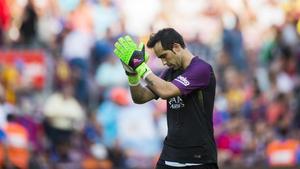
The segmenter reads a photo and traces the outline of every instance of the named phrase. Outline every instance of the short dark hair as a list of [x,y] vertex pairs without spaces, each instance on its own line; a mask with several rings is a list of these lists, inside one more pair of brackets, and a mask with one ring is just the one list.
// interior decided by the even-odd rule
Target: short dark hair
[[185,48],[185,44],[183,38],[175,29],[171,28],[165,28],[158,31],[158,32],[151,36],[150,37],[147,43],[147,47],[149,48],[153,48],[154,47],[156,43],[160,41],[163,49],[166,50],[172,50],[173,46],[174,43],[178,43],[183,48]]

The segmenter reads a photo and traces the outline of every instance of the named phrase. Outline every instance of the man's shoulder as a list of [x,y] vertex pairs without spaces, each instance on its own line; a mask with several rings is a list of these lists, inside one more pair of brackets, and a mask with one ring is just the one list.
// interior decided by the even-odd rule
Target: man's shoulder
[[206,71],[210,72],[212,70],[212,66],[209,63],[197,56],[195,56],[192,60],[190,64],[187,69],[189,71],[202,72],[206,72]]
[[194,56],[194,57],[191,62],[191,65],[195,65],[193,64],[198,65],[200,65],[198,64],[205,66],[211,67],[211,65],[206,61],[200,57],[198,56]]

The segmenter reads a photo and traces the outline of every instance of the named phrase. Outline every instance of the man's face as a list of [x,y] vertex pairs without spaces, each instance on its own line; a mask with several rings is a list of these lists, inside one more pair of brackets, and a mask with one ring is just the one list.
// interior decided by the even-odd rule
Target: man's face
[[178,50],[180,49],[174,49],[174,46],[172,50],[164,50],[161,44],[161,42],[157,42],[153,48],[153,49],[157,57],[162,60],[163,65],[167,65],[168,67],[173,69],[176,70],[180,68],[181,66],[181,57],[177,54],[179,53]]

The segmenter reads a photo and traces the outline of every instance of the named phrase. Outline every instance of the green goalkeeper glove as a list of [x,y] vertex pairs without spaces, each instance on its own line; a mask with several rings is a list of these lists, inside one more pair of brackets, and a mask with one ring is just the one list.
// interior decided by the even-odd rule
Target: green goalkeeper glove
[[144,44],[141,43],[138,48],[136,44],[129,36],[125,36],[118,39],[118,40],[115,44],[115,49],[114,51],[115,55],[119,57],[120,59],[125,65],[124,69],[128,72],[132,72],[126,65],[133,69],[136,73],[137,71],[138,76],[143,78],[152,71],[151,70],[145,63],[149,56],[145,53],[145,49]]
[[[130,76],[134,76],[138,74],[137,73],[133,68],[128,65],[127,65],[121,60],[122,65],[125,71],[126,75]],[[146,52],[144,56],[145,63],[147,63],[149,59],[149,56]],[[141,42],[138,48],[138,50],[142,50],[142,49],[144,46]],[[136,44],[135,45],[136,47]]]
[[[137,86],[140,82],[140,78],[137,73],[134,69],[127,65],[121,60],[121,62],[127,76],[129,85],[132,86]],[[149,59],[149,56],[146,52],[144,56],[145,61],[146,63]],[[138,50],[142,50],[143,46],[143,44],[141,43],[138,48]],[[135,43],[131,45],[135,47],[136,49],[137,47],[137,45]],[[131,41],[133,42],[132,39]]]
[[[140,78],[137,73],[133,68],[128,65],[126,65],[121,59],[121,62],[128,78],[128,82],[130,86],[137,86],[140,82]],[[137,48],[140,52],[143,48],[144,46],[145,45],[141,44],[139,46],[138,48],[137,45],[132,41],[130,37],[126,37],[126,38],[130,43],[130,44],[133,48]],[[144,55],[144,59],[146,63],[147,62],[149,58],[149,55],[145,53]],[[118,56],[120,56],[120,55],[116,49],[115,49],[114,53]]]

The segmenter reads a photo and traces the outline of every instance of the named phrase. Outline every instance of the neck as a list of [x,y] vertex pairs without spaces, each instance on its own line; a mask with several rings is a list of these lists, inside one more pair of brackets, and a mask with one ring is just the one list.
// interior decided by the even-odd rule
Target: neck
[[190,65],[191,61],[192,60],[194,56],[191,52],[186,49],[186,51],[185,49],[183,54],[182,61],[182,68],[185,69]]

